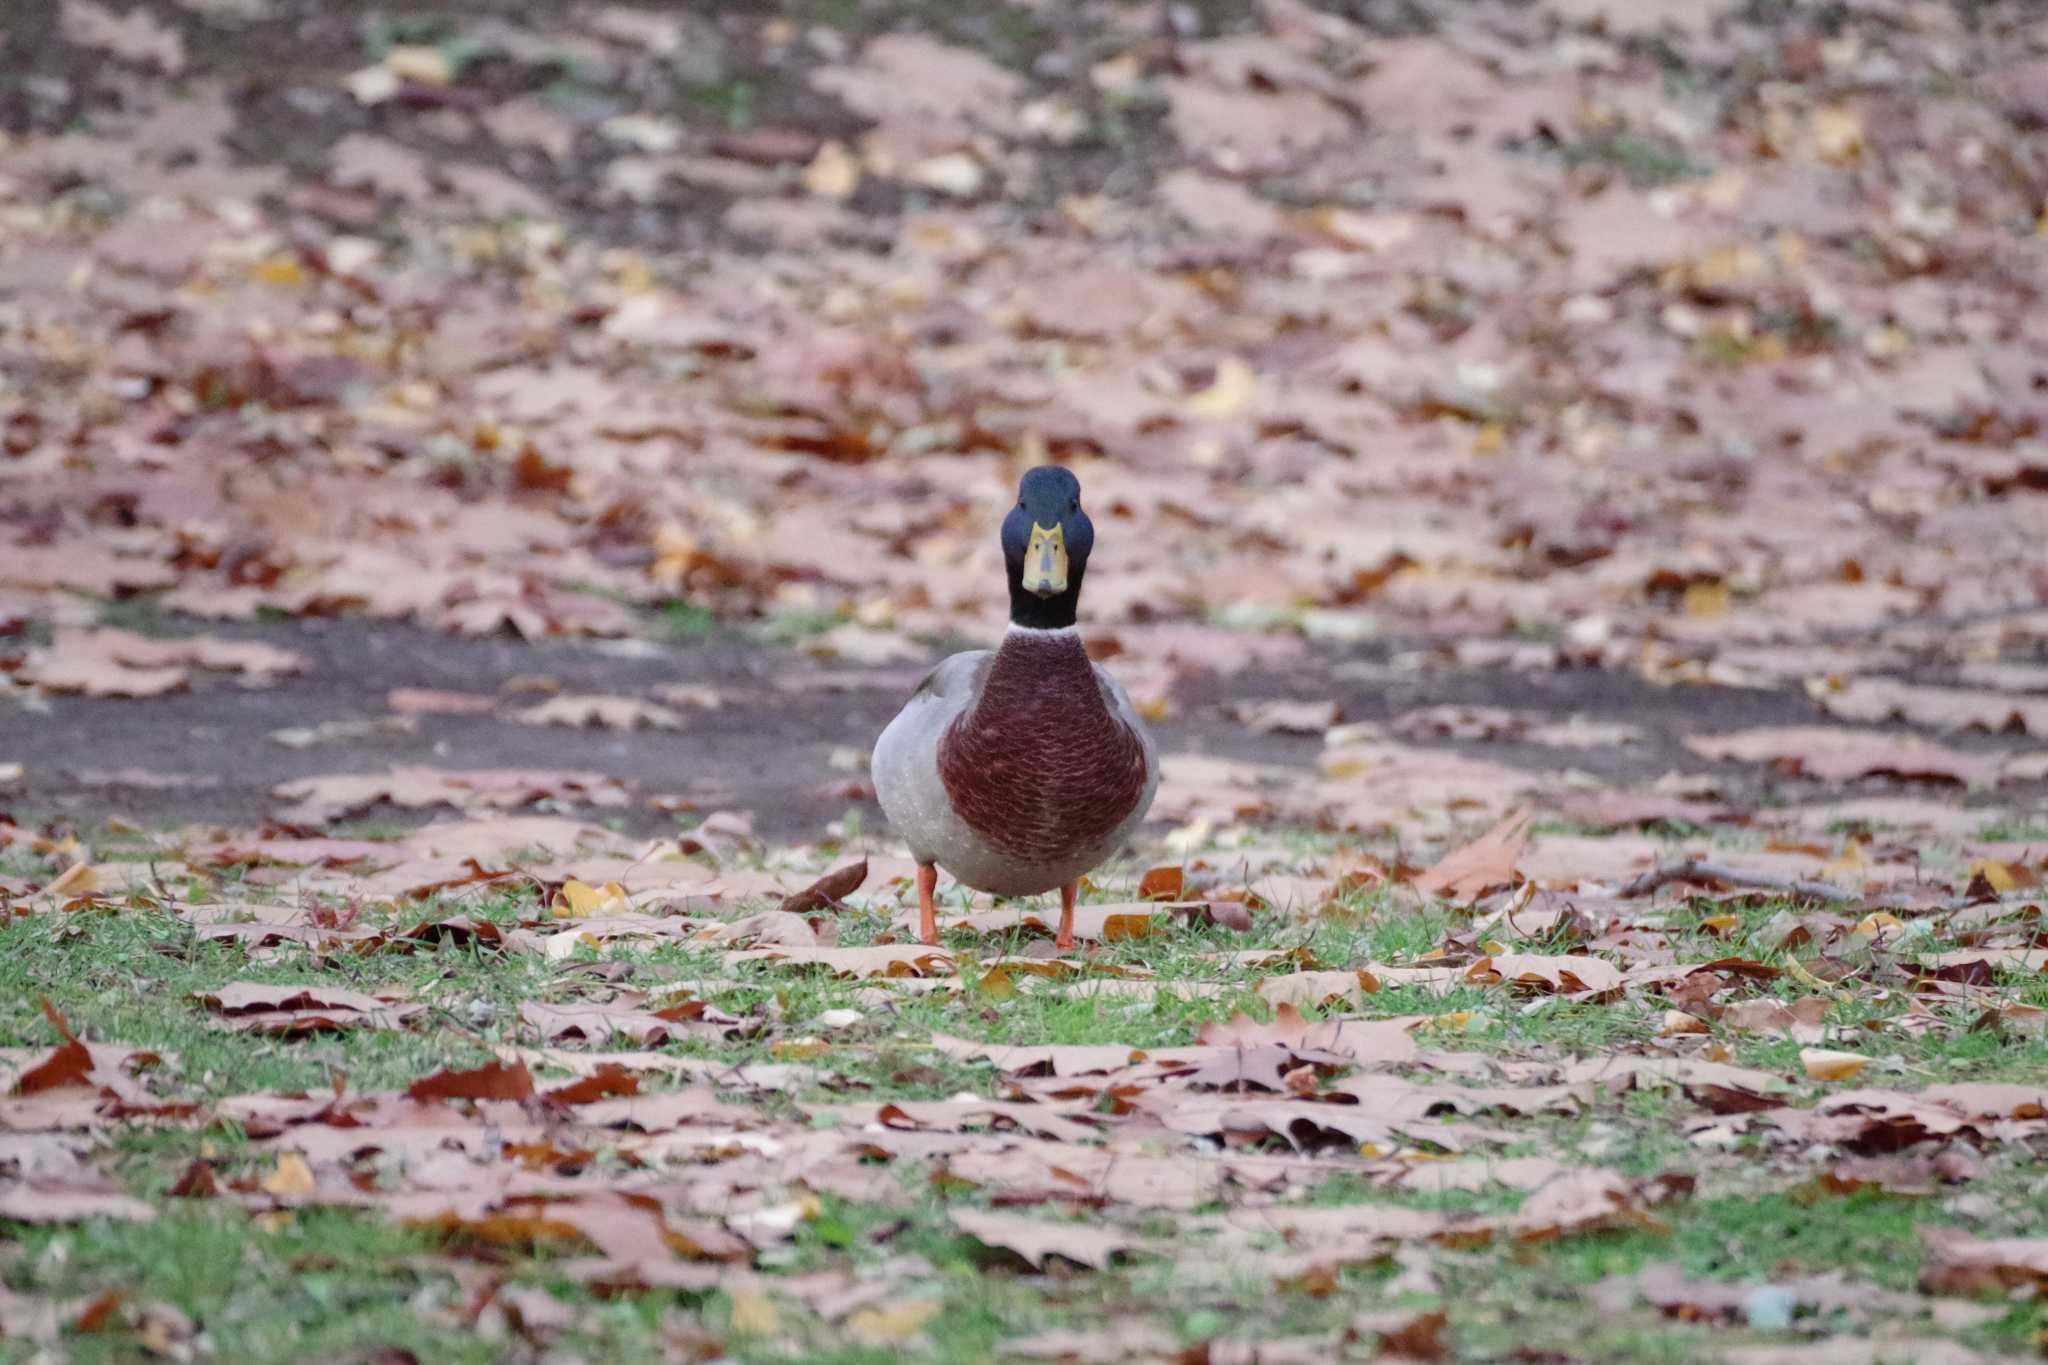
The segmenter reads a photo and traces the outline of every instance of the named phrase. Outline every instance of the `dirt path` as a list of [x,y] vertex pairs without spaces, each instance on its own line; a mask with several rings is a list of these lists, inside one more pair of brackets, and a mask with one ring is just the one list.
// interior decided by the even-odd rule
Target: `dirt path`
[[[411,767],[601,773],[629,785],[639,800],[602,814],[638,834],[674,829],[675,815],[646,804],[657,797],[690,813],[746,811],[761,837],[805,840],[854,808],[878,815],[863,779],[866,751],[923,672],[923,665],[852,666],[714,631],[679,642],[473,640],[396,625],[328,619],[216,630],[214,638],[257,642],[303,655],[307,669],[274,687],[243,687],[225,676],[194,669],[187,689],[148,699],[53,697],[39,715],[11,709],[0,725],[0,758],[27,769],[7,797],[19,818],[54,817],[87,829],[113,816],[149,826],[193,822],[252,828],[289,805],[273,789],[295,779]],[[1508,734],[1465,740],[1410,728],[1417,748],[1485,760],[1552,778],[1568,767],[1616,788],[1641,787],[1666,773],[1716,774],[1733,806],[1825,795],[1831,788],[1707,762],[1684,747],[1685,736],[1747,727],[1805,725],[1826,720],[1809,700],[1767,690],[1661,688],[1603,671],[1414,670],[1389,664],[1400,650],[1318,651],[1288,670],[1201,674],[1175,691],[1171,715],[1153,723],[1164,752],[1315,772],[1323,736],[1256,730],[1236,717],[1239,706],[1277,701],[1335,702],[1345,722],[1387,726],[1429,708],[1475,708],[1478,719],[1499,713],[1524,729],[1578,718],[1640,731],[1637,740],[1564,750]],[[669,707],[682,728],[630,730],[521,723],[513,717],[558,697],[633,698]],[[454,693],[491,708],[478,715],[394,711],[394,692]],[[432,817],[381,804],[356,818],[400,825]],[[1960,740],[1965,749],[1997,754],[2012,749],[2011,740],[1989,735]],[[200,623],[157,622],[169,639]],[[2031,788],[2004,793],[2007,801],[2032,798]],[[1901,788],[1873,780],[1867,792]]]

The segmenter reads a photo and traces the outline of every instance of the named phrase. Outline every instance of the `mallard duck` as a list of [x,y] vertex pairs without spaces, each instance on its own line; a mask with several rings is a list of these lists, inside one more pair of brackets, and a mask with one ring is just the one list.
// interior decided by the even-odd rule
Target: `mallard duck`
[[1160,775],[1155,747],[1124,690],[1087,656],[1076,627],[1077,605],[1094,535],[1076,476],[1066,469],[1047,465],[1026,472],[1001,529],[1010,600],[1009,626],[999,648],[953,654],[932,671],[876,742],[871,770],[879,803],[916,858],[922,942],[937,943],[934,896],[939,866],[968,887],[1009,897],[1061,890],[1060,950],[1071,949],[1078,879],[1115,852],[1149,809]]

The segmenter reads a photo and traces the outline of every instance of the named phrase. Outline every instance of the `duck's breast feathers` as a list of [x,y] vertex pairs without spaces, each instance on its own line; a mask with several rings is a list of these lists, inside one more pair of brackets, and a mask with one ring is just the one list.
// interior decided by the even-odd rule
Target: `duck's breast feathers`
[[937,767],[951,810],[986,844],[1023,863],[1063,864],[1112,842],[1148,801],[1157,773],[1150,743],[1122,691],[1089,661],[1077,638],[1063,635],[1013,636],[977,680],[978,693],[972,708],[951,721],[937,749]]

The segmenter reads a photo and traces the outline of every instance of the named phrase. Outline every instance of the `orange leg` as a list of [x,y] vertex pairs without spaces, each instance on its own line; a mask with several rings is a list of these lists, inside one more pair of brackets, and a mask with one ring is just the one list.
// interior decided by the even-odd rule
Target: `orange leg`
[[1071,881],[1061,886],[1061,920],[1055,947],[1061,951],[1071,951],[1075,946],[1073,927],[1078,890],[1078,881]]
[[938,942],[934,896],[937,880],[937,866],[930,863],[920,863],[917,868],[917,884],[920,906],[920,936],[922,943],[935,946]]

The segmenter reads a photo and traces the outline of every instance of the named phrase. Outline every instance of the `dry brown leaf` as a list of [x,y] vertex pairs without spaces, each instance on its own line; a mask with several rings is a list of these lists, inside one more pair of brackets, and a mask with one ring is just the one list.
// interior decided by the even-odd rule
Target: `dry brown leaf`
[[682,715],[671,708],[636,698],[618,696],[578,695],[554,697],[534,707],[513,714],[513,720],[532,725],[629,730],[646,729],[679,730],[685,726]]
[[1619,990],[1626,982],[1619,968],[1602,959],[1576,955],[1550,956],[1523,954],[1499,954],[1475,961],[1464,973],[1465,980],[1474,984],[1507,984],[1542,988],[1563,993],[1602,993]]
[[1824,781],[1847,782],[1870,776],[1887,776],[1909,780],[1941,781],[1970,786],[1987,785],[1997,776],[1999,765],[1997,758],[1962,753],[1914,737],[1842,728],[1789,727],[1756,729],[1725,734],[1687,737],[1686,748],[1705,758],[1768,763]]
[[988,1247],[1012,1253],[1036,1269],[1045,1269],[1049,1258],[1056,1256],[1075,1264],[1106,1271],[1114,1257],[1138,1249],[1142,1243],[1119,1231],[1093,1222],[1058,1222],[1003,1213],[956,1210],[950,1216],[954,1226]]
[[1528,816],[1512,814],[1470,844],[1460,847],[1414,878],[1411,884],[1422,894],[1468,904],[1497,889],[1513,884],[1517,877],[1516,864],[1527,845]]
[[850,1315],[845,1322],[845,1330],[859,1344],[874,1347],[897,1347],[910,1340],[941,1313],[943,1305],[936,1299],[909,1299],[885,1308],[864,1309]]
[[535,1095],[532,1078],[523,1064],[493,1061],[475,1069],[459,1071],[441,1069],[421,1079],[408,1088],[407,1095],[416,1101],[455,1099],[482,1100],[527,1100]]
[[766,947],[728,955],[726,961],[733,966],[749,963],[773,963],[797,968],[816,967],[841,977],[935,977],[956,975],[956,962],[947,950],[918,943],[845,948]]
[[1320,735],[1342,720],[1342,708],[1336,701],[1299,701],[1274,699],[1237,703],[1228,709],[1233,717],[1256,733],[1268,734],[1273,733]]
[[1731,1003],[1723,1010],[1719,1021],[1726,1027],[1741,1030],[1776,1034],[1809,1044],[1820,1042],[1824,1035],[1823,1019],[1827,1008],[1827,1001],[1821,996],[1805,996],[1788,1005],[1768,998]]
[[864,856],[860,861],[842,866],[825,875],[807,887],[785,898],[780,907],[781,911],[794,915],[808,915],[822,910],[839,908],[838,902],[859,888],[865,881],[868,874],[868,861]]

